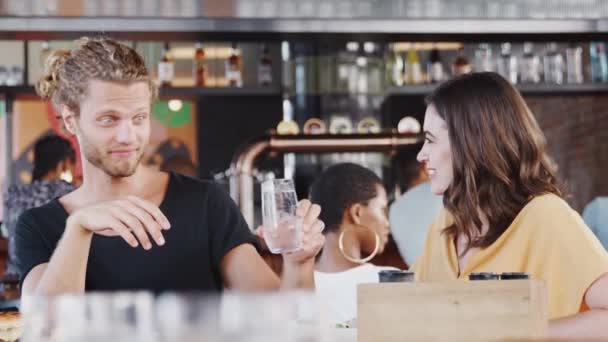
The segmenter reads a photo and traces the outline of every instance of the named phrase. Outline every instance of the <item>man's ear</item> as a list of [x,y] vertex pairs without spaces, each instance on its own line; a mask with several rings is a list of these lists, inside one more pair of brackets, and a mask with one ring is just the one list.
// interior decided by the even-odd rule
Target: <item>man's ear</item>
[[78,131],[77,118],[75,114],[72,110],[65,106],[63,106],[61,110],[61,113],[62,121],[67,131],[68,132],[73,135],[76,135]]

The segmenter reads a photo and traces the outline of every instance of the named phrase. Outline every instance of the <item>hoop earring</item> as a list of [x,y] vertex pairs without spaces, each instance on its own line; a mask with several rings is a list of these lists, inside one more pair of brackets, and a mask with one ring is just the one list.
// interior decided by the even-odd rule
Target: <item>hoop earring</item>
[[344,249],[343,243],[344,233],[351,228],[346,228],[342,230],[339,236],[339,249],[344,258],[354,263],[363,264],[368,262],[374,258],[378,252],[380,248],[380,238],[378,234],[374,231],[375,241],[375,246],[374,250],[368,257],[359,259],[353,258],[347,255]]

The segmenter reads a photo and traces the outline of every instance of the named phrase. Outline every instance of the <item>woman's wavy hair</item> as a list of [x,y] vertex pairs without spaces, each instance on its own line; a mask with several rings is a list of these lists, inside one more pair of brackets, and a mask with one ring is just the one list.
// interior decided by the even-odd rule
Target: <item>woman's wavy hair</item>
[[[522,209],[532,198],[541,194],[551,193],[564,197],[564,187],[556,177],[556,166],[547,154],[546,140],[533,115],[520,94],[510,83],[496,73],[485,72],[462,75],[441,85],[427,98],[427,105],[432,105],[447,125],[453,161],[453,181],[444,194],[444,205],[455,219],[454,224],[445,228],[444,232],[454,237],[464,234],[469,238],[466,250],[475,247],[485,248],[495,242],[508,227]],[[478,209],[488,218],[489,230],[485,235],[480,235],[481,223]]]

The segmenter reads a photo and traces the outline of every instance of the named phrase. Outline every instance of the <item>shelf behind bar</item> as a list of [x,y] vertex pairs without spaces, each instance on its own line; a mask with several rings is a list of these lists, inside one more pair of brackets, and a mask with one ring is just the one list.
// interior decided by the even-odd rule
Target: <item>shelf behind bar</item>
[[[564,84],[560,85],[554,84],[518,84],[516,86],[521,93],[525,95],[537,95],[548,94],[546,95],[571,94],[575,95],[577,94],[608,93],[608,83],[586,83],[582,84]],[[430,93],[438,86],[434,84],[427,84],[423,85],[415,85],[399,87],[392,87],[387,92],[387,96],[405,96],[409,95],[413,96],[420,95],[425,95]]]
[[[160,95],[163,98],[174,98],[194,99],[205,96],[281,96],[281,89],[278,85],[268,87],[248,87],[238,88],[216,87],[212,88],[196,87],[160,87]],[[546,84],[519,84],[516,86],[522,94],[526,95],[557,94],[581,94],[608,93],[608,83],[586,83],[582,84],[564,84],[560,85]],[[437,85],[433,84],[427,84],[423,85],[414,85],[389,88],[385,95],[388,96],[420,96],[428,94],[434,90]],[[33,86],[0,86],[0,95],[10,95],[15,97],[24,96],[37,96]],[[305,93],[301,94],[291,94],[291,96],[304,95],[333,96],[355,96],[358,94],[338,93]],[[383,94],[372,94],[369,96],[380,96]]]
[[95,35],[104,34],[123,39],[144,40],[152,40],[233,39],[259,39],[260,37],[282,39],[301,37],[334,37],[367,39],[372,38],[442,38],[446,39],[467,36],[490,39],[494,36],[535,35],[551,36],[557,40],[575,36],[608,36],[608,19],[421,19],[399,18],[159,18],[137,17],[0,17],[0,39],[25,39],[30,40],[73,39],[83,35]]
[[277,86],[260,87],[182,87],[160,87],[160,97],[196,98],[206,96],[281,96],[281,88]]
[[[192,87],[160,87],[160,96],[164,98],[172,97],[193,99],[204,96],[281,96],[281,88],[277,86],[270,86],[268,87],[246,87],[238,88],[218,87],[214,88]],[[33,86],[0,86],[0,95],[10,95],[15,97],[24,96],[37,96],[37,95]]]
[[29,86],[22,85],[18,86],[0,86],[0,97],[3,96],[19,97],[26,96],[26,97],[33,96],[38,96],[35,90],[34,86]]

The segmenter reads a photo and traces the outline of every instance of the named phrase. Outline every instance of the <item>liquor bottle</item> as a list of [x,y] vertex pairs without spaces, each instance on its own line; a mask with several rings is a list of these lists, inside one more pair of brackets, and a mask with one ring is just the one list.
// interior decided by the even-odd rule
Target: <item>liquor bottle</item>
[[522,83],[539,83],[541,80],[541,64],[540,59],[534,52],[534,47],[533,43],[529,42],[525,42],[523,47],[524,51],[521,59],[520,66],[520,78]]
[[558,52],[557,48],[557,44],[553,42],[548,44],[546,53],[543,60],[544,71],[545,83],[549,83],[562,84],[564,81],[564,61],[562,55]]
[[429,83],[438,83],[444,81],[444,71],[442,62],[440,56],[440,52],[435,46],[430,52],[429,61],[427,65],[427,75]]
[[242,87],[243,84],[242,79],[242,63],[240,54],[237,48],[236,43],[233,43],[232,46],[231,53],[230,57],[226,61],[226,78],[228,82],[231,87]]
[[202,43],[198,42],[195,45],[195,51],[193,63],[193,74],[195,82],[195,86],[200,87],[206,87],[206,77],[205,58],[205,54]]
[[421,66],[419,56],[415,49],[410,49],[407,54],[406,73],[406,83],[413,85],[422,83],[423,79]]
[[44,67],[44,66],[49,55],[51,54],[52,50],[51,51],[50,45],[48,41],[43,41],[41,46],[40,61],[40,66]]
[[272,74],[272,59],[270,54],[268,45],[264,44],[262,46],[262,55],[259,62],[258,67],[258,84],[264,86],[268,86],[272,84],[273,77]]
[[495,70],[494,66],[494,62],[492,54],[492,50],[489,44],[482,43],[484,44],[479,44],[478,48],[475,52],[475,72],[491,72]]
[[608,57],[606,53],[605,44],[602,42],[592,42],[590,45],[591,71],[592,77],[592,82],[608,82]]
[[174,62],[170,56],[170,51],[169,44],[165,42],[161,59],[158,64],[158,78],[161,86],[171,86],[171,83],[174,77]]
[[453,76],[458,76],[464,74],[469,73],[473,70],[469,61],[466,57],[464,53],[464,48],[460,47],[458,51],[458,54],[455,60],[452,65],[452,72]]
[[497,65],[498,73],[512,84],[516,84],[518,81],[518,75],[517,58],[511,54],[511,44],[507,42],[501,45],[501,53],[499,57]]
[[582,47],[573,45],[570,45],[566,50],[567,81],[569,83],[576,84],[580,84],[584,82],[583,68],[582,55]]
[[389,54],[386,66],[386,74],[387,84],[390,86],[403,86],[404,81],[403,77],[404,71],[404,62],[402,56],[397,52],[393,50]]

